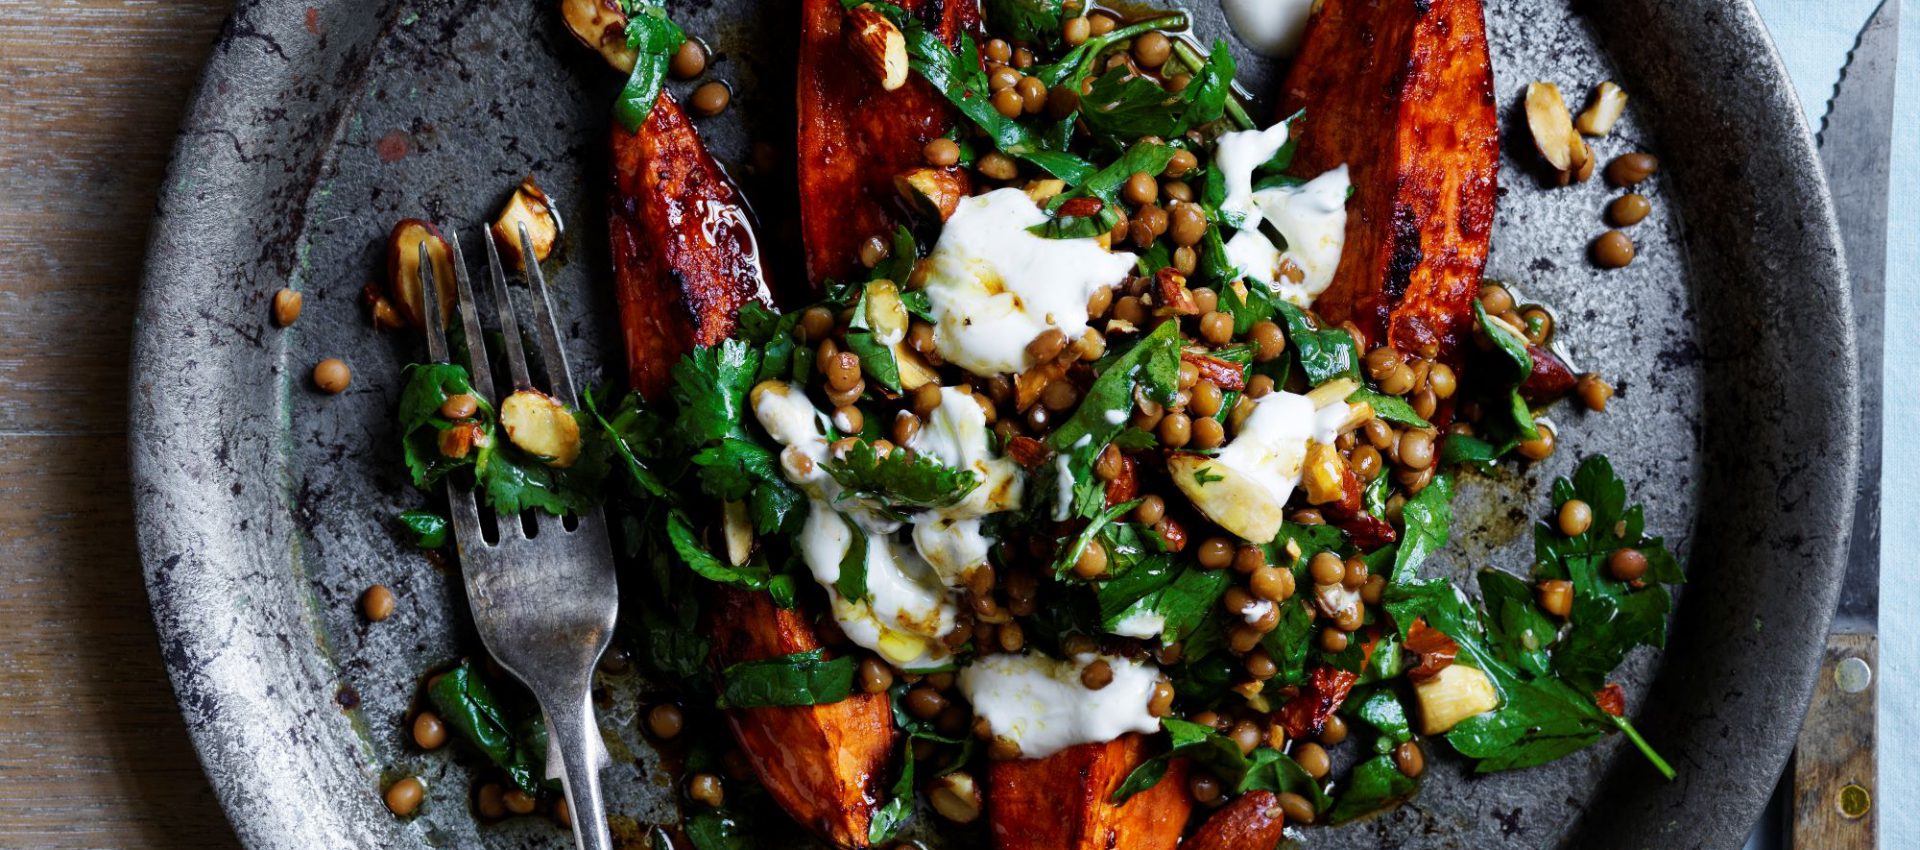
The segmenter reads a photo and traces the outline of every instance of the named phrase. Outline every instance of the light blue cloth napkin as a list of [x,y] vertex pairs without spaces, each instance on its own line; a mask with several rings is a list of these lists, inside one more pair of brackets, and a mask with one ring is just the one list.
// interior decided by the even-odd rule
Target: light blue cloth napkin
[[[1920,138],[1920,18],[1920,3],[1908,2],[1902,10],[1901,54],[1894,135],[1889,236],[1886,323],[1892,344],[1885,349],[1884,448],[1882,462],[1882,574],[1881,589],[1877,808],[1881,849],[1896,850],[1920,846],[1920,717],[1920,625],[1904,615],[1920,611],[1920,586],[1907,581],[1910,556],[1920,552],[1920,504],[1912,484],[1920,470],[1920,394],[1908,377],[1920,375],[1920,348],[1901,344],[1911,340],[1911,328],[1920,327],[1920,160],[1912,141]],[[1776,40],[1810,121],[1818,128],[1839,73],[1861,27],[1878,4],[1876,0],[1754,0]]]

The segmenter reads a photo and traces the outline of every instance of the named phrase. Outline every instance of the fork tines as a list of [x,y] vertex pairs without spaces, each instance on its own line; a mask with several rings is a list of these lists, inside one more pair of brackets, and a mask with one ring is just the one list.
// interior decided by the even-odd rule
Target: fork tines
[[[524,269],[533,313],[533,329],[547,394],[571,408],[578,408],[578,399],[556,325],[548,288],[524,224],[519,231]],[[497,406],[504,398],[495,393],[494,378],[477,302],[462,253],[458,230],[447,230],[457,307],[466,349],[466,365],[475,392]],[[491,232],[483,231],[492,287],[512,390],[539,389],[532,382],[520,328],[504,269]],[[478,546],[482,542],[480,506],[471,486],[449,478],[448,485],[456,536],[463,546]],[[419,244],[423,314],[432,318],[442,314],[427,241]],[[437,362],[455,362],[445,331],[440,322],[427,321],[428,354]],[[503,527],[518,526],[519,522],[504,522]]]

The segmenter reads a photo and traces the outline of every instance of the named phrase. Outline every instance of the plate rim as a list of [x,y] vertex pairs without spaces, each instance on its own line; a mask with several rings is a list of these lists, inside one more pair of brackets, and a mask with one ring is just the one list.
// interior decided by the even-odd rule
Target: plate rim
[[[296,566],[285,587],[269,588],[279,623],[316,628],[289,539],[275,539],[251,552],[210,525],[206,514],[181,507],[206,496],[207,446],[179,439],[182,434],[210,437],[206,422],[245,397],[225,388],[181,405],[170,401],[207,389],[189,369],[162,369],[159,364],[193,362],[209,342],[193,332],[192,282],[234,273],[241,247],[257,253],[261,273],[284,280],[299,261],[299,239],[282,246],[225,245],[217,258],[208,245],[221,237],[218,212],[245,207],[263,184],[310,190],[324,157],[306,162],[248,158],[249,145],[331,148],[365,89],[365,61],[346,36],[384,38],[401,16],[406,4],[389,0],[377,15],[341,15],[347,0],[241,0],[224,25],[184,121],[152,221],[131,357],[129,450],[138,544],[163,656],[195,748],[227,816],[245,845],[256,850],[292,850],[331,838],[349,842],[366,817],[386,818],[375,793],[332,809],[304,806],[284,788],[261,788],[253,780],[274,761],[262,748],[304,739],[298,729],[275,727],[257,688],[221,678],[221,658],[244,641],[272,641],[270,629],[247,630],[237,611],[226,618],[206,606],[228,590],[195,569],[213,557]],[[1765,138],[1810,166],[1787,171],[1774,197],[1799,197],[1801,222],[1755,222],[1755,231],[1799,229],[1779,266],[1807,271],[1839,316],[1851,316],[1840,237],[1809,124],[1752,0],[1728,4],[1714,0],[1653,1],[1651,14],[1682,28],[1701,24],[1682,16],[1714,17],[1730,41],[1763,45],[1762,55],[1744,57],[1745,84],[1728,93],[1727,110],[1788,118],[1763,127]],[[1848,367],[1823,420],[1837,438],[1823,450],[1847,475],[1823,477],[1810,486],[1828,492],[1827,515],[1851,517],[1858,391]],[[245,120],[265,90],[311,85],[314,77],[329,79],[337,90],[330,99],[315,96],[310,113],[296,117],[305,134],[286,139]],[[1768,637],[1783,653],[1773,719],[1798,728],[1813,688],[1821,641],[1786,646]],[[1685,826],[1669,826],[1670,836],[1687,835],[1695,846],[1736,846],[1766,801],[1761,793]],[[1824,633],[1844,570],[1844,541],[1838,551],[1809,563],[1816,613],[1806,627]],[[1750,760],[1760,775],[1777,776],[1793,746],[1789,735]],[[364,753],[324,753],[318,759],[336,769],[365,771]],[[317,6],[336,41],[303,37]],[[1843,366],[1852,362],[1854,339],[1850,320],[1836,340]],[[215,455],[267,448],[219,444]],[[269,366],[277,371],[292,368],[283,349]],[[251,293],[264,323],[266,291]],[[276,415],[286,415],[285,396],[272,400]],[[263,174],[295,165],[277,181]],[[1689,800],[1712,792],[1683,790]]]

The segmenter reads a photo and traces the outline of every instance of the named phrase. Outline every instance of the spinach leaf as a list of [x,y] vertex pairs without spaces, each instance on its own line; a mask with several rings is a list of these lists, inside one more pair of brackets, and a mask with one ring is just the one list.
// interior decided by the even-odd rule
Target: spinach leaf
[[852,693],[856,666],[852,657],[825,658],[825,650],[816,649],[779,657],[733,664],[724,669],[717,708],[739,708],[828,704],[844,700]]
[[1380,810],[1412,796],[1417,789],[1416,781],[1400,772],[1391,755],[1377,755],[1355,766],[1327,819],[1329,824],[1341,824]]
[[1167,751],[1143,762],[1133,770],[1111,796],[1111,802],[1118,805],[1140,792],[1151,788],[1163,778],[1173,757],[1179,756],[1191,759],[1194,763],[1213,769],[1223,781],[1235,786],[1245,773],[1249,764],[1236,743],[1215,731],[1212,727],[1169,717],[1162,719],[1162,727],[1170,737],[1170,746]]
[[1315,780],[1292,758],[1274,749],[1263,747],[1255,750],[1248,762],[1247,770],[1235,789],[1242,793],[1255,790],[1263,790],[1275,793],[1292,793],[1300,795],[1313,804],[1316,812],[1325,812],[1333,803],[1319,782]]
[[765,589],[769,580],[769,572],[765,564],[755,560],[738,567],[730,565],[707,550],[685,514],[677,509],[669,512],[666,521],[666,529],[672,548],[684,563],[697,574],[712,581],[749,590]]
[[1373,730],[1377,737],[1373,744],[1374,752],[1389,755],[1397,745],[1412,740],[1413,734],[1404,706],[1400,700],[1389,688],[1377,688],[1367,693],[1351,697],[1342,708],[1342,712]]
[[1503,661],[1533,677],[1550,676],[1550,648],[1557,638],[1559,630],[1535,602],[1532,589],[1520,578],[1495,569],[1482,569],[1477,576],[1487,617],[1485,624],[1495,654]]
[[[1160,142],[1141,142],[1132,146],[1124,155],[1089,178],[1077,188],[1054,197],[1047,205],[1048,212],[1056,212],[1073,199],[1090,197],[1103,201],[1102,210],[1091,216],[1072,216],[1058,217],[1027,229],[1036,235],[1054,239],[1093,238],[1113,230],[1119,222],[1120,190],[1132,174],[1139,172],[1157,175],[1163,171],[1176,153],[1176,148]],[[1168,265],[1170,261],[1151,262],[1143,255],[1142,265],[1150,273]],[[1164,254],[1165,248],[1155,242],[1155,246]]]
[[[429,489],[455,470],[471,468],[483,500],[499,514],[512,514],[535,508],[554,514],[583,513],[600,503],[600,486],[608,469],[608,441],[592,420],[579,422],[582,451],[572,466],[565,468],[549,467],[499,436],[493,406],[473,392],[467,371],[456,364],[410,364],[403,373],[407,381],[401,396],[399,415],[403,437],[403,454],[416,487]],[[450,458],[441,453],[438,441],[442,433],[453,427],[477,427],[479,431],[462,457]],[[439,408],[449,396],[461,394],[473,396],[478,404],[474,417],[459,424],[440,415]]]
[[1479,426],[1489,442],[1500,447],[1497,454],[1504,454],[1520,441],[1540,439],[1530,407],[1520,394],[1519,386],[1532,372],[1532,361],[1525,338],[1500,320],[1490,317],[1477,299],[1474,303],[1475,316],[1484,332],[1494,345],[1494,360],[1501,364],[1505,373],[1504,392],[1492,392],[1482,400],[1486,414]]
[[902,768],[895,784],[890,788],[888,801],[875,809],[870,821],[868,839],[869,846],[884,846],[896,836],[914,811],[914,780],[915,768],[914,743],[910,736],[903,744]]
[[[835,589],[842,597],[850,602],[857,602],[869,597],[867,561],[871,542],[864,531],[857,523],[842,520],[851,535],[850,544],[840,560],[838,573],[835,583]],[[886,546],[887,542],[883,540],[879,545]]]
[[1221,119],[1231,92],[1231,82],[1236,72],[1235,64],[1225,40],[1216,40],[1209,57],[1184,90],[1174,94],[1154,81],[1134,74],[1126,67],[1111,69],[1095,80],[1087,94],[1080,101],[1080,115],[1090,131],[1111,145],[1121,140],[1151,136],[1174,139],[1193,129]]
[[683,30],[667,17],[664,5],[646,0],[620,0],[622,11],[628,16],[627,35],[628,47],[637,53],[636,63],[615,104],[615,119],[629,132],[638,132],[646,120],[661,90],[668,65],[673,54],[685,40]]
[[1263,285],[1246,285],[1236,286],[1228,284],[1219,287],[1217,301],[1220,310],[1229,314],[1234,319],[1234,332],[1236,336],[1244,336],[1259,322],[1272,319],[1277,311],[1275,296]]
[[1008,40],[1030,42],[1050,46],[1059,44],[1062,20],[1078,15],[1084,5],[1080,0],[1075,0],[1071,5],[1065,0],[984,0],[983,7],[984,16],[991,31],[1004,34]]
[[435,512],[422,510],[408,510],[399,515],[399,520],[412,534],[415,545],[422,549],[438,549],[446,544],[448,532],[448,520]]
[[1213,773],[1235,793],[1257,790],[1298,793],[1314,803],[1317,811],[1324,811],[1331,802],[1317,782],[1289,757],[1273,749],[1264,747],[1255,750],[1251,758],[1241,752],[1237,744],[1211,727],[1173,718],[1163,718],[1162,725],[1170,737],[1170,747],[1166,752],[1149,759],[1135,768],[1115,791],[1111,799],[1117,805],[1134,795],[1152,787],[1164,777],[1172,757],[1185,757]]
[[1386,395],[1364,387],[1347,396],[1348,404],[1366,403],[1371,406],[1376,416],[1384,420],[1409,427],[1424,429],[1432,427],[1430,422],[1419,416],[1404,398]]
[[970,35],[961,33],[958,51],[948,48],[941,38],[910,18],[904,27],[912,68],[944,95],[957,110],[981,128],[1000,151],[1029,162],[1074,185],[1084,182],[1096,172],[1096,168],[1084,159],[1057,149],[1049,149],[1028,125],[1001,115],[993,106],[988,96],[990,92],[975,43]]
[[1150,612],[1164,620],[1162,640],[1168,643],[1180,641],[1193,632],[1219,602],[1231,581],[1227,571],[1205,569],[1192,562],[1174,560],[1163,555],[1147,559],[1118,577],[1101,585],[1095,593],[1102,613],[1102,628],[1112,633],[1121,622],[1136,614]]
[[1360,379],[1359,356],[1353,337],[1342,328],[1317,329],[1303,310],[1286,301],[1277,299],[1272,302],[1276,311],[1282,319],[1289,339],[1310,384],[1316,386],[1338,378]]
[[[1122,430],[1133,407],[1133,392],[1137,383],[1149,397],[1163,403],[1170,402],[1176,390],[1181,339],[1177,322],[1165,322],[1125,352],[1111,358],[1089,389],[1076,411],[1048,437],[1048,445],[1055,451],[1090,459]],[[1109,411],[1119,411],[1119,417],[1109,417]]]
[[[1449,538],[1452,517],[1451,504],[1453,489],[1451,476],[1443,474],[1434,477],[1425,489],[1405,503],[1402,512],[1404,531],[1396,552],[1389,580],[1395,582],[1414,577],[1420,565],[1433,554],[1444,548]],[[1402,636],[1411,625],[1409,621],[1400,624]]]
[[516,786],[529,793],[538,793],[542,783],[546,753],[544,729],[537,715],[517,721],[506,713],[494,692],[470,661],[462,661],[458,666],[433,678],[428,687],[428,697],[445,723],[507,773]]
[[[403,442],[403,456],[415,487],[429,491],[446,475],[458,469],[473,467],[495,441],[494,411],[491,404],[474,392],[466,368],[442,362],[406,365],[402,374],[405,381],[399,403],[398,416]],[[447,458],[439,449],[440,433],[457,424],[439,414],[439,410],[449,397],[463,394],[475,397],[477,409],[472,421],[482,429],[486,445],[474,447],[464,458]]]
[[1298,598],[1279,603],[1280,617],[1276,628],[1262,637],[1261,645],[1275,662],[1278,672],[1270,682],[1281,686],[1302,684],[1307,680],[1306,663],[1313,641],[1315,614],[1301,593]]
[[873,331],[868,312],[868,299],[864,289],[855,304],[845,341],[849,350],[859,356],[862,370],[882,387],[895,393],[901,392],[898,363],[892,349],[882,343]]

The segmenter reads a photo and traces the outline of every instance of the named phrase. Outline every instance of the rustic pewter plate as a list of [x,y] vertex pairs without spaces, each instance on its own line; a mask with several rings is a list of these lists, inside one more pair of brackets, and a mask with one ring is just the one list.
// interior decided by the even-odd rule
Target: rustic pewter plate
[[[419,753],[400,732],[420,674],[474,647],[456,574],[405,545],[392,527],[395,513],[426,501],[403,481],[391,420],[401,364],[423,356],[415,339],[372,331],[358,297],[364,282],[382,279],[382,237],[398,217],[428,217],[473,239],[515,181],[530,171],[561,200],[573,228],[554,272],[566,337],[588,380],[621,379],[603,233],[607,111],[618,81],[561,29],[551,3],[242,0],[224,30],[184,129],[156,216],[134,352],[132,451],[142,551],[163,651],[204,764],[242,840],[255,850],[337,847],[568,847],[568,837],[540,818],[477,827],[467,808],[468,770],[446,752]],[[1802,716],[1841,572],[1854,465],[1854,348],[1839,244],[1808,129],[1757,17],[1747,3],[1722,0],[1494,1],[1489,14],[1508,153],[1491,272],[1556,309],[1574,362],[1612,377],[1622,390],[1608,414],[1560,413],[1562,451],[1548,462],[1465,482],[1450,568],[1529,565],[1528,521],[1543,511],[1546,484],[1588,452],[1606,452],[1691,567],[1669,652],[1637,654],[1626,670],[1636,722],[1681,772],[1667,784],[1617,737],[1550,767],[1472,778],[1456,758],[1440,756],[1416,801],[1368,822],[1295,834],[1302,847],[1475,848],[1733,848],[1747,832],[1779,774]],[[675,15],[715,48],[712,76],[735,85],[735,108],[701,129],[758,203],[783,278],[793,281],[792,104],[794,2],[674,0]],[[1572,94],[1611,77],[1634,95],[1627,119],[1598,155],[1650,148],[1667,164],[1650,186],[1656,214],[1634,230],[1641,257],[1629,270],[1600,273],[1583,260],[1611,192],[1599,182],[1549,192],[1531,172],[1517,103],[1526,81],[1555,79]],[[676,818],[669,776],[633,725],[644,683],[609,677],[602,715],[619,763],[607,779],[622,833]],[[402,822],[382,809],[378,788],[394,772],[419,773],[431,783],[423,814]],[[395,588],[401,603],[392,620],[369,626],[354,613],[355,596],[376,581]],[[343,356],[356,373],[349,392],[324,397],[309,386],[312,363]],[[270,295],[284,285],[305,292],[305,316],[287,331],[269,325]],[[1230,37],[1212,0],[1193,0],[1202,37]],[[1242,52],[1250,89],[1268,91],[1276,69]]]

